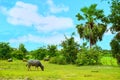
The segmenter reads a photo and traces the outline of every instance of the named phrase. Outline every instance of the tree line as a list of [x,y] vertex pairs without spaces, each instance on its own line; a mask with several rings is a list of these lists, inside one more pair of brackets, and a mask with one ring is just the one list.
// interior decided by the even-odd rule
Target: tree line
[[[22,60],[25,59],[35,59],[44,60],[46,58],[50,59],[49,63],[62,64],[70,64],[85,65],[96,64],[100,64],[99,59],[100,61],[100,57],[102,54],[102,49],[100,47],[96,46],[90,49],[88,48],[87,43],[83,43],[83,45],[80,45],[76,42],[75,41],[73,33],[70,38],[69,38],[65,36],[65,40],[61,42],[60,47],[61,45],[61,50],[60,48],[59,50],[57,45],[49,45],[41,47],[35,50],[29,51],[28,52],[24,45],[25,44],[21,44],[20,43],[19,48],[11,48],[13,47],[9,46],[9,43],[4,42],[0,42],[0,59],[8,59],[10,58]],[[84,62],[86,61],[87,63]]]
[[[61,45],[61,50],[59,50],[57,49],[57,45],[49,45],[46,47],[41,47],[38,49],[31,51],[27,51],[24,46],[24,44],[20,44],[18,49],[12,48],[9,45],[9,43],[1,42],[0,43],[0,58],[2,59],[6,59],[10,57],[13,57],[19,59],[28,58],[26,59],[31,58],[39,59],[41,60],[47,57],[48,58],[50,58],[50,62],[52,63],[63,64],[72,64],[83,65],[100,64],[100,59],[104,52],[100,47],[96,46],[96,44],[98,41],[102,41],[102,38],[105,32],[108,31],[107,26],[107,25],[112,24],[109,30],[114,34],[115,32],[115,37],[112,39],[110,43],[112,56],[117,59],[117,63],[120,64],[120,6],[120,0],[110,0],[109,5],[110,5],[111,13],[107,16],[104,15],[104,11],[96,8],[97,6],[97,4],[92,4],[92,5],[88,7],[84,7],[80,9],[80,12],[76,14],[76,17],[78,21],[84,20],[84,23],[80,23],[76,25],[77,31],[80,37],[81,38],[86,40],[88,42],[86,42],[81,45],[76,42],[75,41],[74,37],[74,33],[72,34],[70,38],[69,39],[66,35],[65,38],[65,40],[61,42],[60,47]],[[87,44],[88,43],[91,45],[87,46]]]

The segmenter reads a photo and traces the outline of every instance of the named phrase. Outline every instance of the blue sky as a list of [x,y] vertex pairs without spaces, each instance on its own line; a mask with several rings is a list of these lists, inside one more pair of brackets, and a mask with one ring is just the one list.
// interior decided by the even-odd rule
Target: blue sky
[[[81,38],[80,40],[78,33],[77,35],[76,25],[80,23],[81,22],[78,22],[76,17],[75,16],[80,10],[82,7],[89,6],[94,3],[98,4],[97,8],[99,9],[103,9],[106,16],[107,15],[111,12],[110,11],[109,6],[106,1],[96,0],[0,0],[0,42],[9,42],[11,46],[17,48],[21,42],[22,43],[23,43],[28,50],[31,50],[36,49],[45,45],[51,44],[55,44],[57,45],[61,43],[61,41],[65,40],[64,38],[64,34],[69,37],[72,33],[72,32],[76,32],[75,39],[77,42],[81,44],[83,42]],[[96,43],[104,49],[110,49],[109,43],[113,36],[109,30],[108,32],[106,32],[103,38],[103,41]]]

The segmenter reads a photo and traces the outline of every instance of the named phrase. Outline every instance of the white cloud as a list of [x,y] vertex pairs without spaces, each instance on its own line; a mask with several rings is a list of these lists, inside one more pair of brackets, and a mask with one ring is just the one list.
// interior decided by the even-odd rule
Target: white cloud
[[22,25],[29,26],[36,24],[38,24],[40,20],[40,16],[37,12],[38,9],[37,6],[31,4],[27,4],[19,1],[20,2],[17,2],[15,6],[9,10],[8,11],[8,19],[7,19],[9,23],[16,25],[20,25],[18,24]]
[[[65,40],[65,36],[64,35],[59,33],[55,33],[55,34],[50,35],[52,36],[45,36],[43,37],[35,35],[30,34],[19,37],[14,39],[10,39],[9,42],[11,43],[15,43],[19,44],[20,43],[24,43],[28,42],[35,43],[49,45],[47,44],[51,45],[50,44],[58,45],[63,41]],[[78,35],[74,37],[76,42],[80,43],[81,41],[81,40]],[[66,38],[70,38],[71,34],[67,33],[69,34],[64,34],[68,37]]]
[[69,28],[73,26],[73,20],[71,18],[65,17],[58,17],[54,15],[52,15],[44,16],[38,13],[38,7],[35,5],[26,3],[19,1],[18,1],[14,7],[8,10],[7,11],[7,20],[10,24],[17,25],[21,25],[30,27],[33,26],[39,31],[44,32],[48,31],[61,30]]
[[47,0],[47,4],[49,5],[50,12],[53,13],[58,13],[63,11],[66,12],[70,9],[69,8],[63,5],[55,5],[52,0]]
[[[15,25],[20,25],[28,27],[33,27],[37,30],[41,32],[48,32],[47,35],[49,32],[50,36],[48,35],[49,36],[44,36],[44,37],[40,35],[41,36],[29,34],[28,35],[24,34],[24,36],[22,36],[12,39],[9,40],[10,43],[24,43],[28,42],[42,44],[58,44],[65,39],[63,34],[57,33],[57,30],[64,30],[70,28],[74,26],[73,24],[73,20],[72,19],[68,17],[64,17],[60,16],[59,17],[54,15],[48,15],[44,16],[38,12],[38,8],[39,9],[36,5],[26,3],[20,1],[16,2],[15,6],[8,10],[4,7],[2,9],[3,11],[1,12],[5,13],[6,16],[7,14],[7,20],[10,24]],[[63,10],[61,9],[61,11],[65,11]]]
[[36,28],[40,31],[48,31],[59,30],[69,28],[73,26],[73,22],[72,19],[63,17],[50,16],[46,16],[45,18],[44,16],[42,23],[41,21],[42,24],[37,25]]
[[58,44],[65,39],[64,36],[64,35],[59,34],[47,37],[42,37],[30,34],[29,33],[26,37],[26,35],[21,37],[19,37],[16,39],[10,39],[9,42],[12,43],[22,43],[29,42],[38,43],[51,44]]

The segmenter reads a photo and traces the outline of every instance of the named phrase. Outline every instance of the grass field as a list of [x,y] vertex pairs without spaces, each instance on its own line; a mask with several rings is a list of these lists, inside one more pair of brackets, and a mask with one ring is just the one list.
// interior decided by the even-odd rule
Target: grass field
[[4,60],[0,60],[0,80],[120,80],[120,67],[116,66],[81,66],[79,67],[75,65],[63,65],[51,64],[47,62],[42,61],[42,62],[45,67],[45,71],[44,71],[39,70],[41,69],[37,70],[36,71],[34,67],[30,68],[33,70],[29,71],[28,71],[26,66],[26,62],[23,62],[19,60],[16,60],[12,62],[8,62]]

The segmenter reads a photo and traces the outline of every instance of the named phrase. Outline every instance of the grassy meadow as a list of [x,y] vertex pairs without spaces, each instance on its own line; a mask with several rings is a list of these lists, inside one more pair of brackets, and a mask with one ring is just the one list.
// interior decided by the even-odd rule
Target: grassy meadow
[[[35,67],[31,67],[31,71],[28,71],[26,66],[26,62],[21,61],[19,60],[15,60],[12,62],[7,62],[7,60],[0,60],[0,80],[120,80],[120,66],[119,68],[115,62],[116,62],[113,58],[112,60],[114,63],[115,64],[110,64],[113,62],[110,62],[111,60],[109,57],[106,57],[102,59],[102,63],[103,61],[104,65],[100,66],[99,65],[95,66],[81,66],[79,67],[75,65],[63,65],[51,64],[48,62],[41,61],[42,63],[45,67],[45,71],[41,71],[39,68],[39,70],[35,70]],[[105,60],[107,61],[109,61],[105,63]]]

